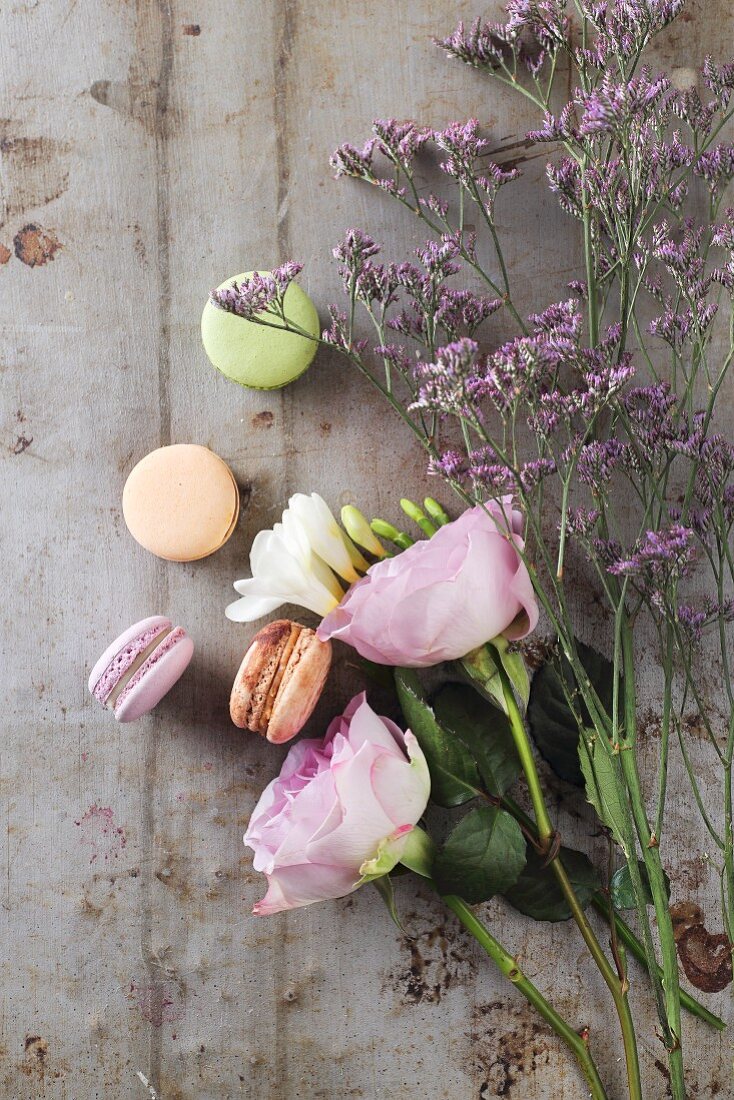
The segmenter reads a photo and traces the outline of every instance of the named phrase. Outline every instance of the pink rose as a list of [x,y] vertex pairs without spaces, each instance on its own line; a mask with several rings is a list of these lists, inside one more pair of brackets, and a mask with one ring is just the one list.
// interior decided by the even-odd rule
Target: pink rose
[[440,528],[432,538],[420,541],[400,554],[373,565],[366,576],[351,587],[339,605],[324,618],[317,633],[322,640],[337,638],[354,647],[361,656],[377,663],[397,666],[424,667],[459,658],[501,634],[512,640],[526,636],[537,624],[538,610],[530,576],[517,551],[523,549],[521,513],[512,510],[510,497],[504,500],[507,517],[497,502],[471,508],[455,521]]
[[332,722],[323,740],[303,739],[289,750],[279,776],[266,787],[251,817],[244,841],[254,852],[253,867],[268,877],[267,895],[254,906],[253,913],[267,915],[348,894],[358,887],[366,874],[384,873],[398,862],[409,835],[426,808],[430,789],[430,778],[425,758],[413,733],[403,732],[392,722],[373,713],[363,693],[352,700],[343,715]]

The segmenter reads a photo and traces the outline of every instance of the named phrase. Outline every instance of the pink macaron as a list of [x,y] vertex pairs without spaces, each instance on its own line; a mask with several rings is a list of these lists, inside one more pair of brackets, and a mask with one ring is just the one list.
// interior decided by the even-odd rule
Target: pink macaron
[[112,710],[118,721],[129,722],[139,718],[151,711],[180,678],[190,662],[194,649],[193,642],[182,627],[175,627],[169,618],[162,616],[152,616],[133,625],[119,636],[105,651],[96,663],[89,677],[89,690],[100,703]]

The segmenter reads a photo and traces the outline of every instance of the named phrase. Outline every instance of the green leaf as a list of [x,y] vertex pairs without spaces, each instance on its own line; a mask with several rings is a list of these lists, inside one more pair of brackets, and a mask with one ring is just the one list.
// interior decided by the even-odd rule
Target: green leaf
[[477,796],[482,786],[476,764],[463,744],[439,724],[433,710],[426,700],[416,673],[411,669],[395,669],[395,681],[402,710],[407,724],[417,739],[426,758],[431,776],[431,799],[443,807],[459,806]]
[[393,885],[389,875],[385,875],[372,881],[372,883],[375,887],[385,903],[387,909],[391,918],[402,934],[407,935],[400,921],[395,900]]
[[[610,894],[615,910],[630,910],[636,908],[636,901],[629,866],[625,864],[614,873],[610,882]],[[638,860],[638,865],[642,882],[646,905],[653,905],[654,903],[650,886],[648,872],[643,860]],[[664,871],[667,896],[670,898],[671,892],[671,885],[668,875]]]
[[579,742],[579,757],[581,770],[584,778],[587,799],[594,807],[601,821],[611,832],[615,840],[626,853],[627,818],[625,803],[624,785],[618,755],[601,746],[594,732],[585,730]]
[[[577,686],[572,669],[565,657],[560,657],[543,665],[534,675],[530,691],[528,718],[531,732],[540,753],[559,777],[580,787],[584,781],[578,757],[579,729],[571,709],[568,705],[564,689],[576,694]],[[612,713],[613,664],[589,646],[577,641],[576,646],[580,661],[607,712]],[[578,709],[586,726],[592,725],[586,707],[577,695]]]
[[508,720],[505,714],[477,693],[472,687],[462,684],[448,684],[439,690],[432,701],[436,719],[445,730],[461,741],[476,762],[482,780],[488,793],[498,797],[505,793],[520,776],[522,769]]
[[[558,922],[570,919],[572,914],[551,869],[543,865],[543,859],[528,845],[526,866],[513,887],[504,894],[507,901],[520,912],[538,921]],[[583,909],[589,905],[593,895],[601,886],[599,875],[585,853],[563,847],[560,853],[561,860]]]
[[479,806],[469,811],[453,830],[438,853],[434,862],[434,878],[441,893],[458,895],[471,904],[477,904],[509,889],[519,876],[525,863],[525,841],[518,824],[508,813],[495,806]]

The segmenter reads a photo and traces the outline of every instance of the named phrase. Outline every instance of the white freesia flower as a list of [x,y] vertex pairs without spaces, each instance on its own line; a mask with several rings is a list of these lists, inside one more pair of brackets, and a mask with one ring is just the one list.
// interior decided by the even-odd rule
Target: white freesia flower
[[351,541],[341,530],[326,503],[317,493],[309,495],[294,494],[280,521],[272,529],[259,532],[253,542],[250,554],[251,578],[235,582],[234,587],[241,597],[226,608],[227,618],[239,622],[252,622],[268,614],[285,603],[300,605],[323,617],[336,607],[346,593],[336,574],[349,584],[356,582],[360,576],[355,566],[364,573],[369,566]]

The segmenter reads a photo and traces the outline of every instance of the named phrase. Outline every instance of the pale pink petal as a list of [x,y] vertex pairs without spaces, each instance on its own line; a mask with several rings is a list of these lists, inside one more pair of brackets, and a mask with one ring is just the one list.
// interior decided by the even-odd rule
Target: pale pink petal
[[[316,862],[328,862],[336,865],[359,867],[364,860],[374,856],[380,841],[394,832],[394,823],[374,794],[372,783],[372,770],[376,759],[387,754],[381,749],[365,743],[351,761],[334,767],[334,779],[343,815],[341,824],[327,836],[312,842],[308,848],[308,858]],[[396,764],[395,757],[389,756]]]
[[359,883],[360,875],[358,869],[308,863],[303,865],[278,868],[268,876],[268,889],[264,898],[253,907],[253,913],[257,915],[269,915],[322,901],[345,896],[354,890]]

